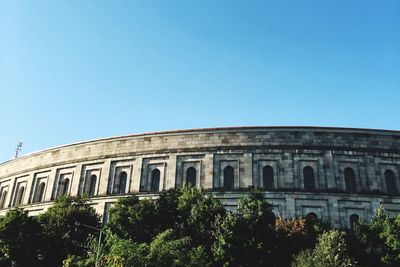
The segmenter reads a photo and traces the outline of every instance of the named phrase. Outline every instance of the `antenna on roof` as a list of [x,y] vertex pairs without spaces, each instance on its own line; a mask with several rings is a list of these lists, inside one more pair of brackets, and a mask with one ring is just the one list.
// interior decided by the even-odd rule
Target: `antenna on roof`
[[17,158],[19,153],[20,152],[22,148],[23,142],[19,141],[18,140],[15,150],[15,154],[14,158]]

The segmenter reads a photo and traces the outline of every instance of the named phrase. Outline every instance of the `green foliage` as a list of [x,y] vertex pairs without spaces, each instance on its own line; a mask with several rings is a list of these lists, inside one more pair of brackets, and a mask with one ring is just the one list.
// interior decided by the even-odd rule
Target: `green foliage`
[[213,197],[209,197],[199,190],[192,187],[184,187],[178,203],[178,211],[181,224],[176,231],[181,233],[181,236],[187,236],[191,237],[192,243],[195,245],[203,245],[207,251],[210,251],[212,243],[215,241],[213,233],[215,231],[217,218],[223,217],[226,212],[220,202]]
[[366,266],[400,266],[400,217],[399,215],[394,218],[389,218],[388,214],[381,208],[376,210],[375,216],[372,219],[370,224],[364,221],[356,228],[354,233],[351,237],[351,241],[357,245],[352,248],[354,254],[359,258],[361,263]]
[[219,219],[219,226],[215,233],[216,241],[212,247],[216,261],[221,265],[226,266],[263,266],[273,259],[273,252],[276,240],[276,235],[274,227],[275,221],[275,217],[272,211],[271,205],[266,202],[261,194],[253,191],[250,195],[240,200],[238,212],[234,213],[229,213],[224,217]]
[[312,250],[307,250],[300,253],[296,258],[292,265],[294,267],[348,267],[355,266],[355,262],[350,258],[347,252],[347,247],[344,236],[344,233],[337,230],[332,230],[322,234],[318,239],[316,247]]
[[174,226],[178,221],[177,209],[180,192],[176,190],[168,190],[160,194],[159,198],[155,200],[145,199],[141,201],[135,196],[131,196],[127,198],[119,200],[116,204],[110,211],[111,217],[107,225],[108,228],[122,238],[131,239],[135,242],[149,242],[159,233]]
[[95,234],[92,230],[82,227],[77,227],[74,222],[78,222],[96,227],[100,227],[100,220],[94,209],[88,204],[88,200],[85,198],[73,197],[65,195],[57,199],[52,207],[38,217],[39,221],[43,228],[43,236],[45,240],[44,251],[44,262],[49,266],[60,266],[69,253],[70,254],[78,256],[82,256],[86,255],[87,247],[87,240],[90,235]]
[[301,218],[289,219],[276,218],[272,212],[272,206],[266,202],[262,193],[255,191],[240,199],[238,210],[234,212],[227,212],[218,200],[191,186],[176,190],[170,190],[160,193],[159,198],[140,200],[135,196],[120,199],[111,210],[111,217],[105,228],[102,243],[98,244],[98,232],[75,225],[75,221],[100,228],[99,217],[88,203],[88,199],[65,196],[56,200],[54,206],[38,217],[29,217],[26,211],[18,208],[9,211],[4,217],[0,217],[0,266],[55,266],[76,267],[177,266],[289,266],[292,261],[292,266],[335,267],[356,266],[400,266],[400,216],[391,219],[383,209],[378,209],[370,223],[363,221],[353,230],[340,231],[331,229],[330,225],[320,220],[308,221]]
[[38,266],[40,263],[37,256],[40,254],[40,250],[43,244],[40,233],[41,233],[42,229],[40,225],[34,217],[29,217],[27,212],[19,208],[15,208],[7,212],[5,216],[0,219],[0,251],[1,255],[0,264],[2,266]]

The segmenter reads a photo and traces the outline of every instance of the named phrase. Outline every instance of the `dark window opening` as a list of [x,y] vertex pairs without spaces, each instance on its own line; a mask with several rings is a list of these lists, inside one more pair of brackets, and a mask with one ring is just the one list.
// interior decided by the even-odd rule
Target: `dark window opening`
[[359,225],[359,216],[356,214],[352,214],[349,219],[350,221],[350,225],[351,229],[354,229],[355,226]]
[[391,170],[386,170],[384,174],[385,176],[386,188],[386,192],[389,194],[396,194],[397,192],[396,184],[395,180],[396,178],[394,172]]
[[316,221],[318,220],[318,216],[313,212],[311,212],[306,215],[306,220],[310,222]]
[[305,166],[307,167],[304,167],[303,172],[304,182],[304,186],[305,190],[310,191],[314,191],[315,189],[315,181],[313,168],[309,166]]
[[347,192],[352,193],[356,193],[356,182],[354,173],[353,169],[348,167],[349,168],[345,168],[344,173],[346,189]]
[[127,174],[124,170],[123,172],[121,172],[115,180],[114,183],[113,193],[116,194],[124,194],[126,189]]
[[90,196],[94,196],[95,194],[96,189],[97,177],[96,175],[91,175],[90,178],[89,188],[88,195]]
[[273,168],[270,166],[265,166],[263,169],[263,186],[265,190],[273,190],[274,188],[274,177]]
[[7,194],[8,193],[6,189],[5,191],[3,191],[0,197],[0,209],[2,209],[6,206],[5,205]]
[[43,181],[41,184],[40,182],[40,184],[37,191],[37,195],[36,202],[42,202],[44,200],[45,184]]
[[23,185],[21,188],[19,188],[15,204],[16,206],[21,205],[22,202],[25,189]]
[[61,194],[64,195],[68,193],[69,185],[70,180],[68,179],[64,179],[62,189]]
[[186,176],[187,185],[194,187],[196,187],[196,169],[193,167],[191,167],[187,169]]
[[120,183],[119,190],[119,194],[124,194],[126,190],[127,174],[126,172],[121,172],[119,176],[120,177],[119,181]]
[[153,192],[157,192],[159,191],[160,183],[160,171],[158,169],[154,169],[152,172],[151,179],[151,191]]
[[234,168],[230,166],[226,166],[224,170],[224,189],[229,190],[233,190],[234,188]]

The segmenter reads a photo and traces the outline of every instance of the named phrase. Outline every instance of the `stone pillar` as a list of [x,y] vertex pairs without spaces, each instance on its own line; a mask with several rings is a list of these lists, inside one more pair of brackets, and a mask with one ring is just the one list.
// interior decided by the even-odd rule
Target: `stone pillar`
[[286,196],[286,202],[285,209],[286,207],[285,214],[286,218],[292,218],[296,217],[296,211],[295,200],[294,195],[288,193]]
[[334,197],[329,197],[328,200],[328,209],[330,218],[330,222],[331,222],[333,227],[340,227],[341,225],[339,210],[338,205],[337,198],[336,196]]
[[292,156],[293,155],[289,152],[283,152],[283,154],[281,164],[279,164],[280,176],[282,180],[283,178],[283,183],[279,184],[284,188],[296,188],[298,179],[295,176],[294,164]]
[[80,194],[79,190],[82,178],[82,167],[83,167],[81,163],[78,163],[75,168],[73,180],[71,184],[71,191],[70,191],[72,196],[76,196]]
[[252,153],[245,153],[243,156],[243,162],[240,167],[241,168],[243,168],[243,177],[240,177],[240,184],[239,182],[240,187],[244,188],[248,188],[248,187],[253,185],[252,180],[253,175],[252,166]]
[[110,178],[111,160],[105,160],[105,161],[102,168],[101,175],[99,178],[99,186],[98,195],[101,196],[107,195],[108,182]]
[[214,170],[214,155],[212,154],[207,154],[205,155],[204,164],[204,179],[205,177],[204,185],[204,189],[211,189],[213,188]]
[[142,175],[142,164],[143,158],[141,157],[137,157],[134,162],[133,165],[132,183],[131,183],[129,191],[133,193],[135,193],[139,192],[140,188],[140,183]]
[[52,194],[55,184],[54,184],[56,176],[56,168],[52,168],[54,169],[51,169],[48,175],[47,183],[46,187],[47,187],[45,192],[44,201],[51,201]]
[[325,151],[324,156],[323,168],[325,173],[326,181],[326,188],[329,190],[336,190],[336,182],[333,160],[332,153],[329,149],[328,151]]
[[177,158],[176,154],[171,154],[168,160],[168,165],[165,167],[168,169],[167,172],[165,189],[175,188],[175,184],[177,165]]

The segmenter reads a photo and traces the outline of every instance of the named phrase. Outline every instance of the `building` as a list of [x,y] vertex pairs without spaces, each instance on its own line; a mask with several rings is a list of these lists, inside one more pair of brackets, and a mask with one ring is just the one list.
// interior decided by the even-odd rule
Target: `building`
[[227,209],[236,209],[239,198],[253,187],[261,188],[269,202],[274,206],[274,212],[284,217],[308,216],[322,218],[337,226],[349,226],[360,218],[369,219],[381,204],[392,216],[400,213],[400,131],[340,128],[304,127],[235,127],[158,132],[100,139],[52,148],[11,160],[0,164],[0,216],[10,208],[19,205],[35,215],[47,209],[56,197],[63,194],[76,195],[88,194],[91,198],[93,207],[106,218],[108,209],[118,198],[134,193],[142,197],[156,197],[158,191],[179,187],[186,183],[202,188],[222,201]]

